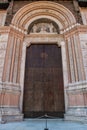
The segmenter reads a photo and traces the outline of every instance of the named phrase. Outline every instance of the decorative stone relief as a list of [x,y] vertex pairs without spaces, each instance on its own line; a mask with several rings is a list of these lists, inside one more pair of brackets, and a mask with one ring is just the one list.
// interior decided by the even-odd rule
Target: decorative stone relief
[[4,35],[0,35],[0,42],[4,42],[8,40],[8,34],[2,34]]
[[5,56],[7,43],[8,38],[8,34],[1,34],[0,37],[0,82],[2,80],[2,76],[4,64]]
[[43,33],[41,34],[48,33],[57,33],[57,30],[52,23],[36,23],[38,24],[34,24],[30,32],[31,33]]
[[80,35],[81,47],[83,59],[83,62],[86,76],[86,80],[87,78],[87,34],[81,35],[83,34]]
[[0,26],[4,26],[6,17],[6,12],[4,11],[0,11]]
[[83,22],[84,25],[87,25],[87,8],[82,8],[80,9]]

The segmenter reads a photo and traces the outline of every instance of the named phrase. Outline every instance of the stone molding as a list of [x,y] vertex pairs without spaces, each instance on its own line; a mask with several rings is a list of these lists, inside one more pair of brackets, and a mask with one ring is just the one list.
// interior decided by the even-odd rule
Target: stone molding
[[[51,44],[58,44],[56,45],[61,46],[62,41],[64,41],[64,39],[63,35],[55,34],[29,34],[31,35],[26,35],[24,39],[24,41],[26,44],[26,46],[30,46],[30,44],[38,44],[36,43],[42,44],[43,43],[44,44],[48,44],[46,43]],[[36,41],[37,41],[38,42],[36,42]]]
[[65,38],[69,37],[74,34],[76,33],[81,34],[79,33],[83,34],[81,33],[87,33],[87,25],[74,24],[76,25],[72,27],[72,26],[68,28],[64,31],[63,32],[62,34],[64,34]]
[[4,109],[0,108],[0,123],[3,123],[15,121],[22,121],[23,119],[23,114],[21,113],[19,108],[13,107],[13,108],[9,106],[10,107],[4,107],[2,108]]
[[26,30],[19,28],[21,27],[16,27],[16,26],[11,24],[10,27],[12,27],[15,31],[16,32],[17,31],[21,33],[26,34],[27,33]]
[[64,115],[65,119],[65,120],[72,121],[77,121],[85,123],[87,123],[87,108],[82,107],[84,108],[80,108],[76,107],[78,108],[69,108],[66,114]]
[[15,36],[15,37],[20,39],[21,41],[23,39],[25,34],[24,33],[24,32],[17,28],[15,28],[11,26],[10,27],[10,34],[11,36]]
[[9,106],[10,107],[3,107],[3,110],[1,107],[0,109],[1,110],[0,113],[1,111],[0,115],[15,115],[20,113],[20,111],[18,107],[13,107],[13,108]]
[[5,33],[9,33],[10,31],[10,27],[8,26],[0,26],[0,34]]
[[67,92],[69,93],[82,92],[86,92],[87,94],[87,81],[80,81],[78,82],[77,82],[69,84],[68,85],[66,89]]
[[0,93],[6,93],[4,92],[9,93],[14,93],[19,95],[21,93],[21,89],[19,84],[12,83],[6,82],[0,82]]
[[84,107],[78,107],[80,108],[76,107],[73,108],[74,107],[72,107],[68,109],[70,110],[67,111],[67,115],[72,115],[79,116],[83,116],[87,117],[87,109],[86,106],[84,110]]
[[53,18],[53,22],[55,18],[58,25],[58,22],[62,27],[62,29],[64,29],[76,23],[76,20],[73,14],[66,8],[64,6],[54,2],[44,1],[40,1],[38,2],[34,2],[27,5],[22,8],[17,12],[13,18],[12,23],[12,25],[18,27],[22,29],[27,30],[29,25],[31,24],[29,23],[33,21],[31,20],[36,17],[36,19],[40,19],[38,18],[41,17],[39,18],[44,17],[46,16],[52,20]]
[[68,27],[59,33],[62,33],[60,34],[66,33],[73,30],[74,28],[77,29],[75,28],[81,25],[78,23],[76,23]]

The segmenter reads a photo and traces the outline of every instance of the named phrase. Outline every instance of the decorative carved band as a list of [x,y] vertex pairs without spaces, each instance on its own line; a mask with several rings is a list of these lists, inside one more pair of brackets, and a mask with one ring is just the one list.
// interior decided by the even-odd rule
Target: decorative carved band
[[21,89],[19,84],[16,84],[8,82],[0,82],[0,93],[14,93],[19,95],[21,93]]

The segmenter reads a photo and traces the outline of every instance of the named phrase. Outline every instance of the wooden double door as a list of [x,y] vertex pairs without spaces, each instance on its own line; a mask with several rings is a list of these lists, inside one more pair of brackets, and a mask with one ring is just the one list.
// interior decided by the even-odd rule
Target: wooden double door
[[26,56],[25,73],[25,77],[24,90],[24,94],[23,111],[24,115],[26,118],[30,118],[39,117],[44,115],[47,114],[47,115],[55,117],[55,116],[59,117],[63,117],[63,115],[65,110],[64,105],[64,91],[63,82],[62,65],[61,52],[61,48],[59,47],[55,44],[50,45],[46,44],[45,45],[41,44],[36,44],[38,45],[32,45],[26,49]]

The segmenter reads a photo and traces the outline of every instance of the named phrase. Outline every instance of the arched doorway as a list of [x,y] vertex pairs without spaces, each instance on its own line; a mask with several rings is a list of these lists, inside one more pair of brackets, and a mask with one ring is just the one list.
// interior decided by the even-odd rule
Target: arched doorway
[[55,117],[55,116],[59,117],[63,117],[65,111],[64,102],[64,91],[63,82],[62,65],[61,48],[56,44],[38,44],[34,44],[27,48],[26,55],[25,75],[24,94],[24,99],[23,112],[25,117],[39,117],[44,115],[47,114],[47,115]]
[[[25,63],[26,51],[26,47],[30,46],[32,44],[30,43],[41,44],[51,44],[55,43],[61,46],[62,58],[63,73],[64,89],[65,110],[66,109],[65,111],[67,111],[68,103],[68,99],[66,93],[66,88],[68,81],[68,72],[67,68],[66,51],[65,42],[65,38],[63,34],[67,29],[76,23],[75,17],[73,15],[68,9],[61,5],[54,2],[42,1],[38,2],[35,2],[25,6],[24,8],[20,9],[14,17],[12,21],[12,23],[11,27],[18,30],[22,33],[24,34],[24,36],[22,40],[23,46],[21,50],[20,50],[22,53],[22,57],[18,57],[21,58],[20,73],[20,84],[21,88],[20,105],[20,111],[23,112],[23,102],[24,96],[23,98],[24,92],[24,81]],[[60,32],[60,34],[59,35],[57,30],[55,32],[55,28],[53,34],[51,32],[52,27],[50,23],[50,27],[51,26],[50,32],[48,28],[47,30],[44,31],[43,29],[40,31],[42,32],[37,34],[35,27],[35,26],[32,26],[32,24],[33,22],[33,25],[38,23],[36,21],[40,20],[43,19],[49,19],[49,24],[51,20],[52,22],[52,23],[55,27],[57,29],[57,26]],[[30,32],[28,31],[29,27],[32,28],[31,30]],[[45,32],[46,31],[51,34],[49,34],[45,33]],[[33,33],[34,32],[32,35],[32,30],[33,28]],[[42,33],[44,32],[44,34]]]
[[[35,2],[27,5],[20,9],[15,15],[10,26],[9,37],[7,49],[4,66],[3,76],[2,78],[4,83],[5,81],[7,86],[8,86],[7,81],[13,88],[11,91],[11,93],[14,97],[14,86],[16,86],[17,95],[16,96],[16,101],[15,105],[17,108],[16,110],[14,106],[13,108],[15,115],[13,115],[13,110],[12,112],[12,116],[16,117],[19,113],[19,118],[23,119],[23,115],[20,114],[23,113],[23,106],[24,96],[23,98],[25,86],[24,85],[25,64],[26,58],[26,48],[32,44],[40,44],[44,46],[45,45],[56,44],[60,46],[61,46],[62,58],[63,73],[64,89],[63,88],[64,93],[65,105],[66,110],[64,111],[67,111],[68,105],[68,97],[66,91],[67,84],[69,83],[68,80],[68,75],[67,64],[66,45],[65,47],[66,40],[64,36],[65,32],[67,32],[67,30],[71,29],[71,24],[73,28],[73,26],[76,25],[76,21],[73,15],[68,9],[61,5],[54,2],[44,1],[38,1],[40,2]],[[50,19],[49,23],[46,23],[51,25],[49,26],[51,27],[44,30],[43,28],[39,28],[41,29],[37,31],[35,26],[30,26],[33,24],[31,23],[37,24],[37,22],[33,22],[39,19]],[[57,29],[56,31],[57,26],[56,25],[60,26],[59,27],[60,33],[59,35]],[[32,28],[30,32],[28,32],[28,27],[30,27]],[[46,57],[46,54],[42,54],[42,57]],[[12,103],[14,103],[14,98],[12,98]],[[52,24],[50,24],[50,22],[51,20],[52,22]],[[53,25],[55,28],[53,29]],[[53,30],[53,32],[52,33],[52,28]],[[55,23],[53,22],[54,20],[55,22]],[[33,35],[32,33],[33,30]]]
[[[33,42],[26,50],[26,55],[25,74],[24,89],[24,93],[23,112],[25,117],[38,117],[43,116],[46,114],[53,117],[57,116],[59,117],[63,117],[65,111],[64,102],[64,92],[63,79],[62,66],[61,47],[58,47],[58,45],[54,43],[51,43],[45,42],[45,44],[41,42],[42,43],[38,43],[38,39],[37,42],[34,44]],[[41,35],[41,39],[44,36],[45,39],[47,37],[44,35],[53,35],[53,38],[55,35],[59,35],[59,28],[57,24],[55,22],[45,18],[41,19],[39,19],[33,22],[29,27],[28,31],[29,35]]]

